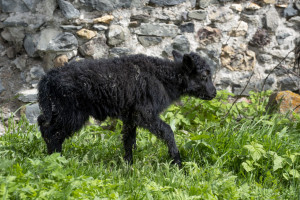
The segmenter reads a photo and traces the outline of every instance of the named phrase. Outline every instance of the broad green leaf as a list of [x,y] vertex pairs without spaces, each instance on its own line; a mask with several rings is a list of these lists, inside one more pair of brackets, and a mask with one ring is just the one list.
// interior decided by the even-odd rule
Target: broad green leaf
[[178,123],[178,119],[174,118],[176,119],[174,119],[170,122],[170,126],[173,131],[176,131],[177,127],[176,129],[176,124]]
[[299,157],[300,153],[294,153],[290,155],[289,158],[291,159],[292,163],[295,163],[297,158],[298,155]]
[[274,160],[273,163],[274,161],[273,171],[277,171],[276,170],[283,167],[283,162],[285,159],[280,156],[279,157],[276,153],[274,156]]
[[283,177],[287,180],[289,180],[289,174],[287,173],[283,173]]
[[184,124],[189,126],[190,124],[191,126],[190,120],[186,118],[183,118],[182,120],[182,124],[183,122]]
[[286,159],[285,157],[285,162],[290,166],[291,166],[296,162],[297,158],[298,155],[299,157],[299,153],[294,153],[292,154],[289,152],[288,151],[286,156],[285,154]]
[[289,172],[289,174],[293,176],[295,178],[300,178],[300,176],[299,172],[295,169],[291,169]]
[[265,150],[264,150],[262,145],[257,143],[253,143],[250,145],[244,145],[244,149],[245,147],[250,153],[250,155],[254,161],[258,161],[260,158],[266,154]]
[[250,161],[246,160],[248,161],[242,163],[243,168],[248,172],[253,171],[255,169]]

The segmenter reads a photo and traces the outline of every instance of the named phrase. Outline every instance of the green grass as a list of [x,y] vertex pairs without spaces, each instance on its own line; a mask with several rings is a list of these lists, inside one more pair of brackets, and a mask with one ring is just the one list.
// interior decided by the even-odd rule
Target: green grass
[[[269,92],[258,94],[252,93],[251,98],[252,104],[238,103],[233,106],[229,113],[226,113],[232,105],[226,101],[230,94],[220,91],[218,97],[212,101],[203,101],[192,98],[182,98],[183,106],[173,105],[161,115],[161,118],[170,124],[175,133],[176,140],[184,162],[182,170],[172,165],[165,145],[146,130],[138,129],[137,148],[134,152],[134,164],[130,167],[121,159],[124,153],[120,132],[123,124],[118,121],[115,131],[105,130],[98,126],[92,125],[87,126],[63,144],[63,156],[56,154],[48,156],[40,133],[35,125],[31,125],[23,118],[16,124],[10,121],[5,135],[0,138],[0,199],[173,199],[289,199],[300,199],[300,116],[295,114],[293,119],[280,115],[265,115],[264,109]],[[104,123],[110,123],[109,119]]]

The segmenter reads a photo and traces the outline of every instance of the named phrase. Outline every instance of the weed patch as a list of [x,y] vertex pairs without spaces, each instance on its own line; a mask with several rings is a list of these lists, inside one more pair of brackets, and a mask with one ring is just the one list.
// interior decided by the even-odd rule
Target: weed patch
[[[284,115],[269,115],[265,113],[266,100],[270,92],[252,93],[250,97],[250,102],[239,102],[233,106],[228,101],[229,93],[221,91],[213,101],[205,101],[186,97],[181,99],[182,105],[174,104],[161,115],[162,119],[171,125],[174,132],[183,161],[183,168],[179,169],[172,165],[165,145],[145,129],[138,129],[137,148],[134,152],[134,165],[128,166],[122,159],[124,152],[121,137],[122,122],[118,120],[115,130],[108,130],[96,125],[87,126],[65,142],[62,155],[56,154],[48,156],[46,152],[46,148],[39,131],[35,125],[31,125],[23,118],[17,123],[10,123],[5,135],[0,138],[0,199],[7,199],[300,199],[300,116],[295,116],[293,120]],[[110,119],[102,123],[110,124]]]

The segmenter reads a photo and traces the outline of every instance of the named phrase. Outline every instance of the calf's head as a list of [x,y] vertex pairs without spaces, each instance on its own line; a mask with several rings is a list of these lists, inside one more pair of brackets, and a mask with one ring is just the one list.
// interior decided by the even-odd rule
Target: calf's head
[[183,55],[176,51],[172,51],[173,54],[175,62],[177,62],[181,63],[181,67],[184,73],[186,81],[186,83],[184,91],[187,95],[190,95],[205,100],[209,100],[213,99],[216,95],[216,89],[213,84],[212,79],[212,74],[211,70],[209,66],[205,61],[205,60],[195,53],[185,54]]

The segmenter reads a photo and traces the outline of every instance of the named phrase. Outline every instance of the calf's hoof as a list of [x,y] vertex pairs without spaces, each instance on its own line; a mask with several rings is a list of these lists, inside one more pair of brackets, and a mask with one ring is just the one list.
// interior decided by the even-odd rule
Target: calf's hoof
[[178,152],[173,159],[172,164],[177,165],[180,169],[182,166],[182,164],[179,152]]
[[174,160],[173,159],[172,164],[173,164],[179,167],[180,168],[182,168],[182,162],[179,160],[176,161]]
[[132,156],[124,156],[124,158],[125,162],[129,165],[132,165],[133,164],[133,160]]

